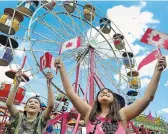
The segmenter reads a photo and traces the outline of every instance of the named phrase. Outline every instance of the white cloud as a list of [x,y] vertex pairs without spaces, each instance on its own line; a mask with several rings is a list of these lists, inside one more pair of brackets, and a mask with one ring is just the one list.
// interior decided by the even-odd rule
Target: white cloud
[[141,88],[147,87],[148,83],[149,85],[150,79],[148,78],[142,78],[141,81]]
[[[19,57],[20,58],[22,58],[25,54],[26,53],[22,50],[15,50],[15,55]],[[20,48],[18,49],[22,49],[24,48]]]
[[[107,10],[107,15],[117,26],[122,32],[124,36],[125,36],[129,43],[131,48],[132,48],[135,55],[139,53],[139,51],[143,48],[137,44],[136,47],[132,44],[138,39],[139,40],[144,33],[144,30],[146,30],[149,24],[154,24],[159,23],[159,21],[154,19],[153,18],[153,14],[150,12],[145,11],[141,12],[141,10],[146,4],[145,2],[141,1],[141,4],[138,6],[125,7],[122,5],[116,6],[112,8]],[[127,50],[129,50],[129,49],[127,45]],[[114,28],[115,28],[113,25],[111,26]],[[118,31],[117,29],[114,30]]]
[[140,0],[140,7],[142,8],[146,6],[146,2],[142,0]]
[[164,85],[164,86],[168,86],[168,80]]
[[23,41],[19,43],[20,45],[19,44],[20,48],[19,46],[18,50],[15,50],[15,55],[19,57],[20,58],[22,58],[25,54],[25,50],[24,52],[25,47],[28,47],[29,45],[29,43],[24,41]]
[[132,39],[128,41],[132,41],[133,43],[136,39],[140,39],[141,35],[145,34],[144,33],[145,28],[146,29],[148,24],[154,24],[159,23],[159,21],[154,19],[153,18],[153,14],[150,12],[146,12],[148,11],[141,12],[142,5],[138,6],[124,7],[123,5],[119,5],[107,10],[107,16],[112,19],[114,23],[117,24],[117,25],[123,33],[124,33],[125,37]]
[[168,113],[168,108],[165,108],[160,111],[161,112]]

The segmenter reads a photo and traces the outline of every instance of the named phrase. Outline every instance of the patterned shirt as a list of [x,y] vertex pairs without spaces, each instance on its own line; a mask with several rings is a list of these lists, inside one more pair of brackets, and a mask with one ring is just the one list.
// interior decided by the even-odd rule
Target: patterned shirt
[[15,128],[15,129],[14,133],[11,134],[42,134],[47,124],[47,120],[45,120],[43,114],[42,114],[37,117],[32,121],[28,120],[26,116],[22,113],[18,112],[15,116],[10,118],[10,122],[13,128]]
[[121,123],[122,122],[111,122],[111,119],[107,119],[104,117],[98,116],[95,122],[92,122],[88,121],[88,123],[86,125],[87,134],[126,134],[126,128],[123,127]]

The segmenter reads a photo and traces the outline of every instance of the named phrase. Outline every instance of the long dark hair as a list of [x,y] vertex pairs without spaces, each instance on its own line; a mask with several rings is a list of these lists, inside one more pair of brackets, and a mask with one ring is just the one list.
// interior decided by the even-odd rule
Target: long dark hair
[[[30,97],[25,104],[25,108],[26,107],[29,100],[34,99],[38,100],[40,105],[40,109],[41,107],[41,102],[39,97],[37,96],[32,96],[34,97]],[[27,116],[27,112],[25,111],[24,110],[24,115]],[[40,112],[39,112],[37,116],[41,115],[40,114]]]
[[101,91],[105,90],[105,89],[112,93],[113,97],[113,101],[110,106],[110,110],[106,117],[106,118],[110,119],[115,122],[117,121],[121,121],[122,120],[120,115],[119,112],[120,108],[120,104],[116,96],[111,90],[107,88],[103,88],[102,90],[97,93],[96,99],[92,108],[91,112],[89,116],[89,120],[92,122],[94,122],[96,120],[96,116],[100,114],[102,110],[101,107],[101,105],[98,101],[98,95],[99,95]]

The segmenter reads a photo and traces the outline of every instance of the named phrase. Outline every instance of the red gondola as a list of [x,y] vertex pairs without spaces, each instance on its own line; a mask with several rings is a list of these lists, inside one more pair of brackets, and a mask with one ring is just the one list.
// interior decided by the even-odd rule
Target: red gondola
[[[9,94],[11,88],[11,84],[3,83],[1,83],[0,92],[0,101],[6,102],[7,98],[8,98],[8,94]],[[14,99],[14,104],[19,105],[22,101],[25,95],[25,89],[21,87],[19,87],[16,94],[15,101]]]

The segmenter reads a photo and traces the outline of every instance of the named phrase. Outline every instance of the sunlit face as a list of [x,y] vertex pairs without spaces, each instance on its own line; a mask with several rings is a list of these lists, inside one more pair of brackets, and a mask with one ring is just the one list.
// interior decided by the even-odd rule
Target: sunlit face
[[33,98],[29,100],[26,105],[25,110],[27,113],[36,114],[41,110],[40,105],[40,103],[37,99]]
[[98,101],[100,104],[105,103],[109,103],[109,104],[113,102],[113,95],[109,90],[105,89],[104,89],[99,93],[98,97]]

